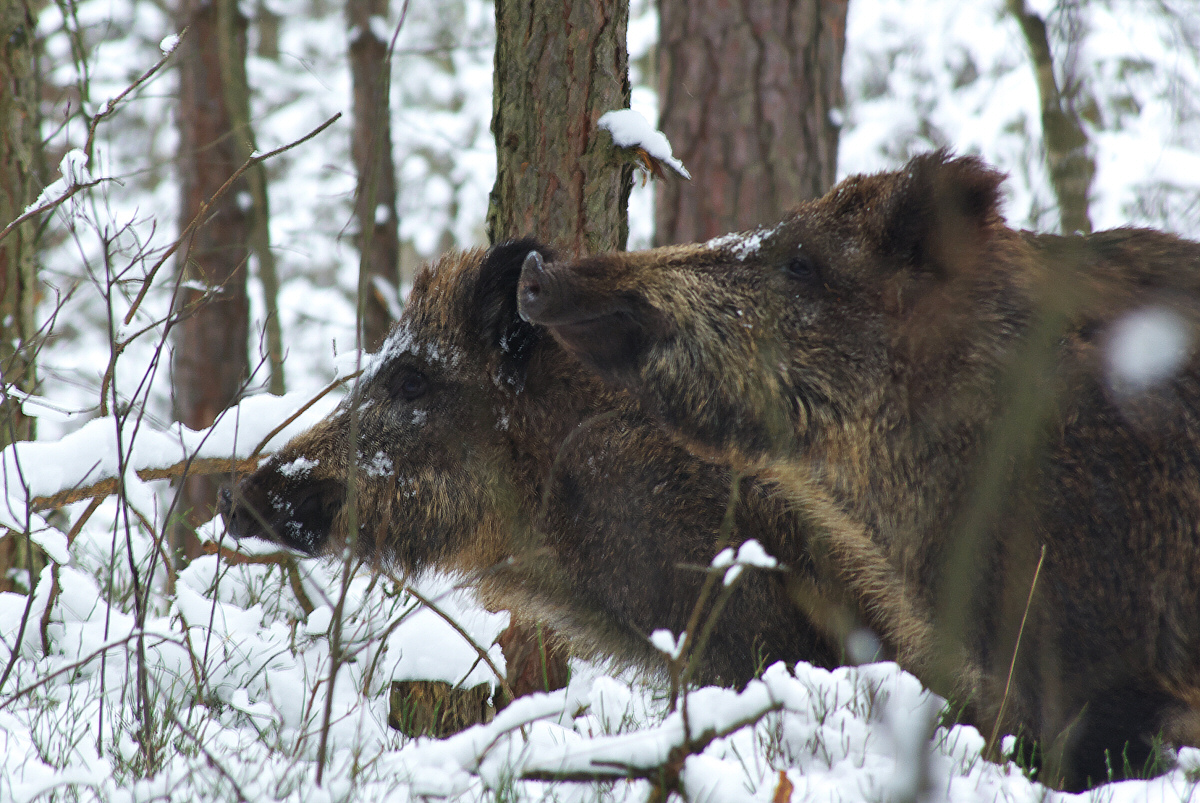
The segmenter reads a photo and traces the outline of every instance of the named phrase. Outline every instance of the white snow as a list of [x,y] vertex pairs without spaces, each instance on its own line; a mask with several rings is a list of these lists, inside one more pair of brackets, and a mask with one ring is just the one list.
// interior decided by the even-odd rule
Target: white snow
[[723,579],[724,586],[731,586],[746,566],[767,569],[774,569],[779,568],[779,563],[774,557],[770,556],[756,539],[748,539],[738,547],[736,554],[732,548],[724,548],[712,559],[711,566],[716,569],[726,569]]
[[159,49],[163,55],[171,54],[176,48],[180,40],[180,36],[177,34],[170,34],[162,38],[162,39],[159,43]]
[[774,234],[780,227],[776,226],[766,227],[761,226],[749,232],[736,232],[718,236],[705,242],[704,247],[716,250],[726,250],[741,262],[758,253],[764,240]]
[[311,473],[311,470],[319,465],[319,461],[300,456],[286,463],[278,465],[276,470],[280,474],[290,479],[299,479],[304,477]]
[[669,166],[682,177],[690,180],[690,174],[679,160],[673,156],[673,150],[671,144],[665,135],[656,129],[639,112],[630,109],[608,111],[599,118],[597,125],[611,134],[614,144],[622,148],[639,148],[656,160]]
[[[91,182],[93,179],[87,167],[87,157],[83,150],[75,148],[64,153],[59,165],[60,178],[45,187],[34,201],[25,208],[22,214],[26,214],[34,210],[55,202],[67,194],[73,187]],[[77,203],[72,198],[71,214],[77,214],[78,210]]]
[[680,633],[678,638],[669,630],[659,629],[652,632],[649,638],[652,645],[673,660],[677,659],[686,641],[686,632]]

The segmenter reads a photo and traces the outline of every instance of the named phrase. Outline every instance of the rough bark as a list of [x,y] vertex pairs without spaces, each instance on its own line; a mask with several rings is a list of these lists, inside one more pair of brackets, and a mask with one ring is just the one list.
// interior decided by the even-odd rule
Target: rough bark
[[[0,229],[19,216],[38,193],[35,188],[35,164],[40,142],[37,123],[36,84],[36,24],[34,8],[17,0],[0,5]],[[36,222],[30,221],[15,229],[0,244],[0,374],[3,378],[3,393],[0,397],[0,447],[34,437],[34,421],[23,413],[19,399],[8,390],[33,391],[35,383],[33,338],[36,288]],[[0,538],[0,591],[14,590],[9,574],[11,568],[36,568],[28,566],[28,543],[23,537]]]
[[[397,295],[400,278],[400,251],[397,210],[397,187],[392,147],[389,107],[390,67],[389,42],[381,38],[380,23],[387,18],[388,0],[346,0],[346,19],[350,34],[350,62],[353,85],[353,115],[352,156],[358,176],[355,205],[360,261],[358,293],[363,347],[372,352],[378,349],[389,329],[392,321],[384,294]],[[373,27],[371,17],[377,18]]]
[[[0,228],[18,217],[36,196],[34,167],[40,142],[37,123],[35,60],[36,54],[35,16],[32,9],[24,2],[10,2],[0,10]],[[36,288],[35,240],[36,222],[30,221],[17,228],[0,243],[0,371],[5,385],[25,391],[33,390],[35,377],[30,338],[34,331],[34,311]],[[0,401],[0,448],[16,440],[28,440],[33,434],[33,420],[24,415],[17,400],[6,393]]]
[[1052,184],[1060,209],[1060,225],[1063,233],[1090,233],[1092,229],[1089,212],[1090,187],[1095,173],[1095,163],[1089,152],[1089,139],[1079,116],[1073,107],[1072,98],[1061,90],[1055,76],[1053,55],[1049,44],[1045,22],[1040,16],[1029,10],[1023,0],[1009,0],[1008,9],[1020,25],[1032,58],[1039,94],[1044,147]]
[[[173,385],[175,418],[191,428],[209,427],[219,413],[235,402],[249,374],[248,335],[247,261],[252,233],[249,182],[244,178],[209,210],[207,222],[196,230],[177,267],[183,281],[175,305],[180,319],[173,329]],[[233,58],[245,59],[245,20],[234,6],[222,16],[217,4],[201,0],[181,0],[179,25],[190,30],[178,48],[180,146],[178,165],[181,187],[180,220],[182,229],[240,165],[243,146],[238,140],[223,85],[219,24],[223,17],[229,26],[225,40],[234,43]],[[219,478],[193,475],[180,486],[179,511],[185,518],[173,527],[172,538],[176,556],[186,561],[203,554],[191,528],[212,516]]]
[[843,99],[841,77],[848,0],[659,0],[660,23],[659,66],[660,127],[692,175],[691,182],[669,181],[659,183],[656,198],[656,245],[701,241],[730,231],[743,230],[779,219],[798,202],[821,196],[835,181],[839,130],[833,118]]
[[[491,243],[531,235],[570,256],[624,248],[628,236],[627,204],[632,182],[632,167],[615,162],[610,136],[595,125],[604,112],[629,107],[630,93],[626,41],[629,11],[627,0],[567,0],[557,5],[528,0],[497,0],[493,128],[497,150],[497,178],[489,200],[488,235]],[[500,641],[506,655],[509,687],[518,695],[564,687],[568,678],[567,652],[553,633],[535,623],[515,619]]]
[[624,248],[628,231],[626,212],[632,167],[613,168],[611,139],[595,125],[605,111],[628,107],[630,95],[626,43],[629,4],[623,0],[595,2],[570,0],[556,5],[525,0],[498,0],[496,7],[497,46],[495,64],[493,130],[497,144],[498,174],[490,199],[488,235],[491,242],[529,235],[551,244],[569,256]]

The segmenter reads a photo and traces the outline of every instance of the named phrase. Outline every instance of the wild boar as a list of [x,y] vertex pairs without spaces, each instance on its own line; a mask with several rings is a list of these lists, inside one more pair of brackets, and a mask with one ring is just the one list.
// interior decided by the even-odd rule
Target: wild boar
[[[978,160],[939,152],[915,158],[903,170],[849,178],[773,227],[689,245],[555,262],[535,253],[527,258],[519,290],[520,309],[615,389],[624,389],[694,453],[788,485],[812,483],[884,551],[909,590],[934,614],[942,643],[960,643],[985,673],[974,721],[987,736],[994,727],[1037,741],[1046,757],[1044,779],[1076,790],[1138,769],[1155,754],[1155,739],[1200,746],[1200,357],[1200,245],[1162,232],[1126,228],[1070,238],[1014,231],[999,211],[1002,175]],[[954,667],[934,667],[922,676],[935,688]],[[1140,339],[1163,344],[1149,356],[1128,348]]]
[[[265,538],[311,555],[337,554],[347,546],[374,563],[410,572],[436,567],[473,578],[485,602],[544,622],[569,640],[574,651],[656,669],[665,664],[647,638],[655,629],[685,630],[709,565],[717,551],[736,476],[727,466],[693,457],[651,422],[628,394],[607,389],[540,327],[523,321],[517,313],[517,281],[528,253],[550,254],[537,243],[521,241],[447,257],[418,275],[402,317],[347,399],[324,421],[296,438],[222,497],[222,512],[233,536]],[[858,550],[833,556],[830,571],[821,571],[810,549],[808,523],[765,485],[744,477],[726,534],[731,545],[756,537],[789,571],[754,572],[739,584],[718,619],[698,674],[701,680],[743,685],[767,662],[779,659],[833,666],[843,661],[842,631],[823,610],[846,609],[879,632],[890,654],[926,649],[929,615],[908,600],[883,554],[863,535]]]

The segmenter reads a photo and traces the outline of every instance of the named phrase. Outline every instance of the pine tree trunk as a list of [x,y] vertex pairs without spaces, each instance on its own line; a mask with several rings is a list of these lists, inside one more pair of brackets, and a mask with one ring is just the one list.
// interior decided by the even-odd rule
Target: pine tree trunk
[[630,95],[626,44],[628,1],[540,3],[529,0],[497,0],[496,7],[497,44],[495,66],[495,94],[492,126],[497,148],[498,170],[488,212],[488,237],[493,242],[529,235],[554,246],[567,256],[624,248],[628,232],[626,213],[632,168],[613,169],[611,139],[595,126],[605,111],[628,107]]
[[778,220],[798,202],[821,196],[835,181],[839,130],[832,117],[842,102],[841,68],[845,44],[846,0],[742,0],[733,4],[722,0],[659,0],[660,23],[659,66],[660,127],[693,177],[690,182],[670,181],[659,183],[656,198],[656,245],[692,242]]
[[346,19],[350,34],[350,62],[353,85],[353,124],[352,155],[358,177],[355,207],[360,254],[359,305],[363,346],[369,351],[376,351],[390,328],[392,320],[385,294],[398,299],[400,256],[397,209],[397,188],[392,150],[389,98],[390,74],[389,41],[383,39],[379,23],[387,19],[388,0],[346,0]]
[[[564,257],[624,248],[628,236],[627,204],[632,182],[632,167],[614,163],[610,137],[595,125],[603,112],[628,107],[630,96],[626,42],[629,10],[627,0],[568,0],[556,5],[530,0],[497,0],[493,128],[497,151],[497,178],[489,200],[488,235],[492,243],[528,235],[554,246]],[[500,639],[508,664],[508,682],[516,696],[563,687],[568,679],[567,653],[552,632],[530,621],[515,620]]]
[[[180,320],[174,327],[173,379],[175,418],[190,428],[210,426],[221,412],[235,402],[249,374],[248,345],[249,311],[247,292],[247,263],[252,232],[249,182],[244,177],[206,212],[206,222],[196,230],[177,265],[182,282],[175,307]],[[177,52],[180,75],[180,136],[178,168],[181,182],[180,229],[187,225],[242,163],[241,151],[223,84],[219,22],[224,15],[231,27],[225,40],[235,43],[233,58],[245,59],[245,21],[234,4],[228,14],[219,15],[218,4],[202,0],[182,0],[179,25],[189,29]],[[176,556],[188,561],[202,553],[191,528],[212,517],[219,477],[191,476],[180,488],[179,512],[186,518],[173,527],[172,538]]]
[[[33,8],[20,0],[10,0],[0,5],[0,230],[17,218],[36,197],[34,165],[40,144],[36,89],[36,22]],[[36,267],[36,222],[28,222],[14,230],[0,244],[0,376],[3,380],[3,394],[0,398],[0,447],[34,437],[34,420],[24,415],[19,398],[9,390],[32,392],[36,383],[32,337],[35,331]],[[14,533],[6,537],[0,528],[0,591],[14,590],[8,571],[13,568],[37,568],[28,566],[28,541]]]

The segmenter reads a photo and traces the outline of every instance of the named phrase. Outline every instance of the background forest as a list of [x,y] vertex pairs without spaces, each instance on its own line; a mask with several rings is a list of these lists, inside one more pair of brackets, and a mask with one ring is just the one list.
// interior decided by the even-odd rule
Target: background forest
[[[399,312],[414,271],[448,250],[483,245],[506,226],[488,206],[498,175],[493,115],[496,8],[479,0],[242,0],[29,0],[4,4],[0,102],[0,286],[3,443],[3,465],[7,504],[0,509],[0,799],[59,800],[642,800],[657,792],[670,749],[686,742],[694,754],[673,784],[688,800],[1041,799],[1053,795],[1016,767],[982,761],[984,737],[964,726],[927,732],[938,703],[893,665],[770,671],[743,693],[709,688],[694,693],[691,740],[659,681],[573,660],[566,690],[519,699],[487,724],[441,741],[405,735],[423,730],[409,694],[434,693],[435,732],[471,701],[399,682],[440,680],[458,689],[498,686],[505,658],[494,642],[509,616],[483,611],[453,578],[380,576],[261,551],[219,552],[220,521],[210,522],[215,491],[234,463],[271,450],[333,408],[363,356]],[[786,140],[771,113],[789,101],[742,92],[736,76],[750,74],[773,86],[772,45],[746,50],[715,10],[683,0],[631,0],[627,30],[629,105],[666,131],[694,181],[632,179],[627,221],[614,203],[611,247],[635,248],[705,238],[766,222],[848,174],[894,168],[930,148],[976,153],[1008,174],[1006,210],[1010,225],[1046,231],[1143,225],[1200,239],[1200,13],[1193,0],[990,1],[892,0],[810,3],[836,23],[809,68],[812,140]],[[1200,751],[1184,750],[1168,775],[1095,789],[1097,800],[1186,800],[1200,795]],[[687,128],[706,115],[752,127],[752,160],[721,162],[709,127]],[[629,166],[611,170],[627,187]]]

